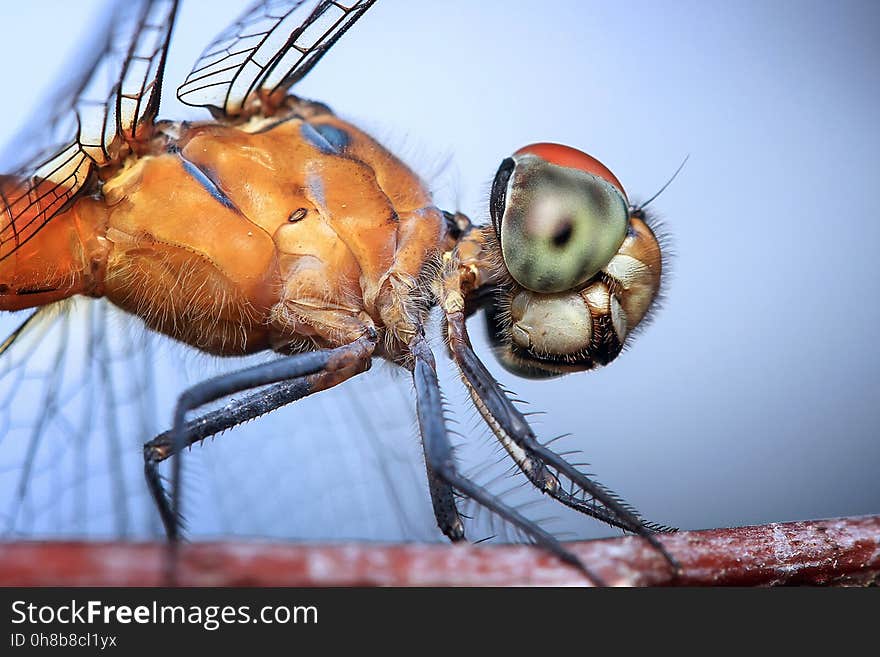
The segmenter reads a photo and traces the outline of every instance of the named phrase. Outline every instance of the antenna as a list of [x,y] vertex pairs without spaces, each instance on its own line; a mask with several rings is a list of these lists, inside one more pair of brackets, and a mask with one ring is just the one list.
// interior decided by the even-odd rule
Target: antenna
[[637,212],[644,210],[647,206],[663,193],[679,174],[689,159],[691,154],[688,154],[666,183],[662,186],[658,192],[657,192],[646,201],[637,206],[634,210]]

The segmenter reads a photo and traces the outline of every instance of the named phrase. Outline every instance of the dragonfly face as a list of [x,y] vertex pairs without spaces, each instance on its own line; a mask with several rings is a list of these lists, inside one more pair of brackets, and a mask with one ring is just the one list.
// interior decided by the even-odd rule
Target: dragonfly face
[[[374,356],[384,358],[412,372],[432,503],[439,528],[454,541],[466,535],[455,496],[470,497],[573,565],[586,568],[547,533],[490,492],[460,474],[448,439],[433,355],[425,336],[428,311],[436,304],[444,314],[449,350],[479,413],[526,478],[540,490],[573,509],[642,536],[662,551],[652,532],[658,529],[539,441],[528,424],[471,348],[464,317],[483,306],[503,365],[525,375],[550,376],[607,363],[615,357],[656,298],[662,272],[660,247],[641,210],[629,206],[623,187],[603,164],[576,149],[549,143],[531,144],[504,160],[494,180],[490,202],[491,225],[476,228],[464,215],[445,214],[434,206],[424,184],[406,166],[365,133],[335,117],[327,107],[287,93],[375,1],[258,1],[208,47],[177,93],[182,102],[210,110],[213,120],[200,123],[156,121],[164,64],[178,3],[170,0],[145,0],[117,6],[119,26],[74,88],[68,107],[74,118],[72,136],[0,182],[5,209],[0,227],[0,309],[41,308],[0,347],[0,359],[47,316],[48,304],[73,295],[104,297],[158,330],[203,351],[232,356],[272,348],[279,358],[193,386],[178,400],[171,429],[144,445],[146,479],[170,539],[178,539],[181,491],[180,458],[174,459],[173,494],[169,501],[156,467],[189,445],[303,397],[337,385],[369,369]],[[117,80],[100,102],[84,97],[108,66]],[[190,421],[189,414],[207,403],[233,395],[236,401]],[[81,108],[103,109],[102,121],[86,121]]]
[[629,205],[623,187],[611,171],[595,158],[568,146],[542,143],[526,146],[502,162],[492,185],[490,204],[493,233],[489,238],[501,256],[495,260],[500,290],[495,311],[488,314],[490,333],[498,347],[496,354],[505,367],[524,376],[547,377],[609,363],[621,350],[627,338],[647,314],[659,291],[662,272],[660,244],[644,220],[644,214]]

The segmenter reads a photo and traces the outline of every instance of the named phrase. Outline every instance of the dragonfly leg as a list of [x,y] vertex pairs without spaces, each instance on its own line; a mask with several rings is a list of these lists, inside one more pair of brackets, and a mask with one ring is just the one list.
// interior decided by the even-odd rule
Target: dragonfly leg
[[413,358],[413,374],[417,403],[417,414],[426,463],[439,480],[488,509],[521,530],[539,545],[552,553],[565,562],[576,567],[595,584],[602,584],[601,580],[586,567],[577,556],[568,551],[550,534],[482,487],[460,474],[456,466],[444,419],[442,399],[433,355],[422,333],[417,333],[409,345]]
[[456,505],[454,489],[435,472],[430,465],[427,465],[427,476],[432,504],[436,521],[443,534],[453,542],[457,542],[465,540],[464,526]]
[[[364,361],[347,370],[331,372],[321,372],[278,383],[238,399],[233,399],[221,408],[213,410],[186,422],[183,430],[187,446],[192,446],[207,438],[263,415],[302,398],[329,388],[369,369],[370,361]],[[148,486],[167,533],[169,537],[179,524],[174,515],[158,469],[159,464],[174,454],[172,447],[171,430],[160,434],[144,445],[144,469]]]
[[[503,446],[513,458],[519,468],[538,489],[572,508],[644,538],[657,550],[676,572],[680,572],[681,566],[656,537],[655,532],[673,530],[646,522],[614,493],[592,480],[563,458],[539,442],[525,418],[514,405],[471,348],[467,334],[463,312],[447,312],[447,327],[450,350],[477,409]],[[562,476],[570,483],[570,488],[561,483]]]
[[[181,488],[180,452],[188,445],[199,440],[197,431],[191,441],[187,436],[186,414],[202,405],[232,394],[287,381],[292,387],[286,390],[288,397],[308,387],[308,377],[318,378],[323,384],[323,389],[339,383],[357,373],[368,369],[377,339],[376,331],[370,327],[368,334],[347,345],[335,348],[303,353],[285,357],[207,380],[188,389],[180,395],[175,411],[173,427],[168,435],[170,449],[167,455],[178,454],[173,464],[171,504],[163,518],[168,536],[173,544],[179,539],[179,528]],[[164,494],[161,487],[156,488],[154,484],[159,479],[154,466],[146,465],[148,481],[155,500],[161,511]],[[259,406],[254,395],[248,399],[255,409],[272,410],[264,405]],[[305,379],[304,388],[297,388],[296,379]],[[303,394],[309,394],[317,389],[310,389]],[[281,389],[275,387],[276,394]]]

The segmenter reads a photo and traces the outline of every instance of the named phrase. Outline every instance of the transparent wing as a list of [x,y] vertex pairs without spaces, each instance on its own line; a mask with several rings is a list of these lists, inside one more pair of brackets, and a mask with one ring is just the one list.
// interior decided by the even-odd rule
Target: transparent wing
[[178,98],[187,105],[208,107],[215,116],[234,117],[242,113],[257,100],[286,90],[306,75],[317,62],[354,23],[374,4],[375,0],[262,0],[253,5],[235,22],[214,40],[201,55],[192,71],[178,90]]
[[3,316],[4,326],[11,321],[21,322],[1,347],[0,356],[0,470],[0,532],[7,537],[52,535],[61,530],[70,535],[105,536],[130,536],[150,532],[155,523],[145,495],[139,493],[137,472],[128,458],[144,435],[151,432],[156,410],[150,407],[150,356],[152,344],[149,336],[138,342],[139,348],[131,349],[126,336],[118,331],[108,303],[82,301],[43,307],[22,322],[21,314]]
[[[103,301],[80,299],[29,312],[0,315],[0,327],[8,337],[0,346],[0,538],[162,538],[163,532],[143,477],[142,444],[167,428],[177,395],[186,387],[208,377],[275,356],[266,354],[244,359],[223,359],[205,356],[146,330],[140,322]],[[293,537],[297,539],[438,540],[430,509],[407,379],[377,365],[368,377],[278,410],[202,444],[184,455],[186,528],[189,539],[223,536]]]
[[91,189],[90,182],[96,169],[117,163],[129,146],[149,137],[152,124],[159,107],[162,76],[168,44],[177,8],[177,0],[138,0],[134,2],[119,2],[108,10],[83,58],[86,63],[78,75],[73,75],[33,113],[30,125],[17,137],[12,146],[28,156],[8,158],[13,167],[0,181],[0,200],[3,204],[0,226],[0,259],[7,257],[30,239],[77,196]]

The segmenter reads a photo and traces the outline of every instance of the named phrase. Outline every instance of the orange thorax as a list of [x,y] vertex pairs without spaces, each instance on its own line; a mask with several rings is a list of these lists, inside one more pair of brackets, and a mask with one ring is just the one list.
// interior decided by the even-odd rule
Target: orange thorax
[[444,235],[443,220],[418,177],[370,137],[329,113],[308,119],[262,119],[237,128],[218,124],[161,124],[154,152],[130,158],[104,182],[101,196],[80,198],[71,208],[55,217],[29,242],[0,263],[0,309],[17,309],[40,305],[77,294],[107,297],[111,302],[143,318],[148,326],[211,353],[242,354],[269,348],[295,348],[303,341],[322,346],[347,341],[365,320],[381,329],[388,323],[390,278],[416,278],[436,255]]

